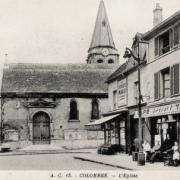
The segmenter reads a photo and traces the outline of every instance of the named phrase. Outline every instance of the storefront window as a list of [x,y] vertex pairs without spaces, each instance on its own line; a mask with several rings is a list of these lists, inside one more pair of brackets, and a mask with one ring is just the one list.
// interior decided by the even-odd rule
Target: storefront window
[[121,121],[120,124],[120,141],[121,145],[125,146],[125,121]]
[[154,145],[156,141],[160,141],[161,143],[167,138],[168,134],[173,143],[174,142],[177,141],[177,119],[172,116],[163,116],[165,117],[153,118],[151,120],[151,125],[152,145]]

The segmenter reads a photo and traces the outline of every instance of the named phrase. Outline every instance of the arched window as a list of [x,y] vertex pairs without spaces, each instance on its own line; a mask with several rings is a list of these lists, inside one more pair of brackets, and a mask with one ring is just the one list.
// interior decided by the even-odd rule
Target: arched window
[[102,59],[98,59],[97,62],[99,63],[103,63],[103,60]]
[[70,114],[69,119],[72,120],[78,120],[78,115],[77,102],[74,100],[73,99],[70,103]]
[[98,119],[99,117],[99,105],[97,101],[98,100],[93,100],[92,103],[92,111],[91,118],[94,119]]
[[109,59],[108,62],[108,64],[113,64],[114,62],[114,60],[113,59]]

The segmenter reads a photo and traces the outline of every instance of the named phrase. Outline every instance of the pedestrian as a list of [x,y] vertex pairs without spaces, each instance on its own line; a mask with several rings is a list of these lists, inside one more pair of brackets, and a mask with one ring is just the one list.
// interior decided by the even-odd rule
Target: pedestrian
[[142,145],[143,149],[143,153],[145,154],[145,160],[148,160],[151,152],[151,147],[147,140],[146,139]]
[[173,152],[173,162],[174,166],[177,166],[179,162],[180,158],[180,154],[179,151],[180,149],[177,142],[175,140],[174,145],[172,148]]

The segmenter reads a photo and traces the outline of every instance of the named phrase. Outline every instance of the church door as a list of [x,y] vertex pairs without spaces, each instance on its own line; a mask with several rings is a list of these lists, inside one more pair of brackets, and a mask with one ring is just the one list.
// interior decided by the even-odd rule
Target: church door
[[33,144],[50,144],[50,119],[48,114],[44,112],[39,112],[35,114],[33,118]]

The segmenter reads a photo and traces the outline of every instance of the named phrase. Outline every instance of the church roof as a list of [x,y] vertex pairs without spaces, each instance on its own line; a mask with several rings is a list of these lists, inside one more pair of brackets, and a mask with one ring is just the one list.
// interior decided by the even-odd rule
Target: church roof
[[55,64],[27,64],[19,63],[17,64],[10,64],[6,65],[3,71],[2,88],[2,93],[107,93],[107,85],[105,82],[106,78],[116,69],[112,68],[115,66],[104,65],[70,64],[64,64],[59,65]]
[[111,30],[108,19],[105,7],[104,2],[101,0],[99,7],[98,13],[95,26],[94,31],[92,38],[92,39],[89,50],[95,47],[104,46],[115,48],[115,46],[112,35]]

